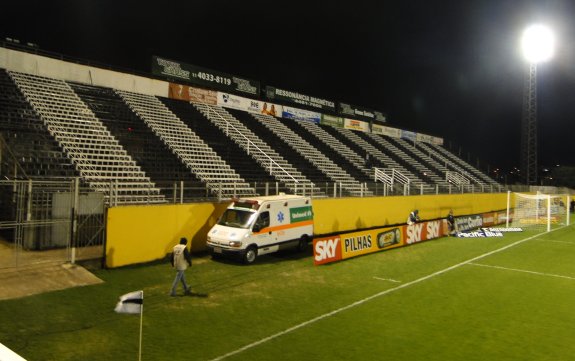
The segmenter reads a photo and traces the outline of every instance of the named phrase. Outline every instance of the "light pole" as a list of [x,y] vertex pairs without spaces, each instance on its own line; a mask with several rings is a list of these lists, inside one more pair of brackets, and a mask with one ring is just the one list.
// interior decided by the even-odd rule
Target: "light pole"
[[546,27],[542,25],[532,25],[525,30],[521,39],[521,45],[524,57],[528,61],[529,69],[528,73],[525,79],[522,121],[521,146],[521,167],[522,175],[527,185],[537,185],[537,173],[538,163],[537,148],[538,144],[537,139],[537,64],[549,60],[553,56],[554,50],[554,37],[551,31]]

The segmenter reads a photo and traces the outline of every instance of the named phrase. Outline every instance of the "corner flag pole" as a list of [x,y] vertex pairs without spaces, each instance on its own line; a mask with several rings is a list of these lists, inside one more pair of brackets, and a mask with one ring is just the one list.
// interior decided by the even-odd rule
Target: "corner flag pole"
[[[143,302],[142,302],[140,316],[140,324],[139,343],[139,355],[138,360],[141,361],[142,347],[142,339],[143,321],[143,306],[144,308]],[[143,289],[141,292],[142,296],[142,300],[143,300]]]

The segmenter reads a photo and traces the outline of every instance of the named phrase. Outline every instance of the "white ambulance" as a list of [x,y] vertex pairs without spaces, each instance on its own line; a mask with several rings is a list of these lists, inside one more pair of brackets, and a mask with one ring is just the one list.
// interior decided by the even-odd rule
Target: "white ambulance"
[[282,249],[293,247],[303,251],[312,238],[313,234],[313,211],[310,197],[280,194],[276,196],[270,196],[234,199],[207,235],[207,246],[213,256],[224,255],[232,255],[239,256],[245,263],[250,264],[254,262],[258,255],[272,253]]

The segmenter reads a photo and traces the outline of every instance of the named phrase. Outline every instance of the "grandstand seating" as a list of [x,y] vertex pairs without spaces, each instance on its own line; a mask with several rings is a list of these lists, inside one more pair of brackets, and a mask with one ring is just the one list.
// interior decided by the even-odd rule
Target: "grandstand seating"
[[371,191],[365,190],[360,182],[331,160],[325,155],[318,151],[314,146],[305,141],[295,133],[288,128],[283,122],[272,116],[268,115],[252,114],[261,123],[277,135],[282,137],[292,149],[308,159],[317,167],[321,170],[333,181],[340,185],[352,196],[371,195]]
[[[40,179],[58,177],[71,178],[78,175],[71,162],[66,156],[59,144],[50,134],[46,126],[5,70],[0,68],[0,133],[13,157],[18,163],[10,162],[10,157],[4,156],[0,165],[3,177],[7,179],[20,178]],[[18,166],[23,174],[13,173],[14,166]]]
[[[264,168],[247,153],[244,149],[234,142],[219,128],[214,124],[197,109],[188,102],[164,98],[159,99],[205,142],[227,163],[244,179],[251,184],[259,182],[275,182],[275,179],[266,172]],[[281,191],[286,191],[283,187]]]
[[413,173],[414,168],[396,155],[382,144],[382,136],[369,133],[357,132],[345,129],[338,129],[338,131],[346,136],[356,143],[360,144],[372,154],[373,158],[377,159],[386,166],[382,169],[390,173],[394,171],[401,173],[405,178],[409,180],[409,185],[416,188],[423,189],[423,193],[434,193],[436,188],[428,184],[420,177]]
[[342,188],[344,194],[354,196],[369,195],[371,192],[363,188],[363,184],[352,177],[336,164],[318,151],[316,148],[305,141],[276,118],[268,115],[250,114],[241,111],[229,110],[233,115],[258,134],[260,138],[266,139],[270,144],[274,144],[274,148],[285,158],[291,163],[297,166],[298,169],[317,185],[323,183],[335,183]]
[[[3,176],[44,179],[57,176],[69,179],[79,177],[84,184],[107,195],[116,187],[116,203],[164,203],[171,193],[175,197],[175,185],[181,182],[185,200],[209,197],[247,196],[259,194],[257,186],[270,185],[271,191],[325,196],[331,193],[352,196],[367,196],[379,193],[375,173],[394,174],[411,189],[424,194],[451,191],[453,187],[460,187],[460,191],[493,191],[501,186],[485,174],[440,146],[309,122],[286,119],[201,103],[195,103],[44,77],[0,69],[0,141],[4,154],[0,166]],[[395,195],[403,190],[392,181],[392,191]],[[458,175],[463,183],[455,184],[449,173]]]
[[[112,89],[74,83],[69,83],[73,89],[103,123],[111,133],[141,167],[143,171],[147,174],[166,197],[173,196],[180,184],[179,182],[183,182],[183,198],[188,199],[198,199],[206,196],[201,182],[184,164],[177,156],[170,151],[165,143],[160,140],[144,122],[128,106]],[[179,183],[174,187],[174,181]]]
[[80,99],[65,81],[10,71],[10,75],[33,108],[43,121],[51,135],[56,139],[72,162],[80,175],[90,187],[109,196],[113,187],[116,203],[151,203],[166,202],[164,197],[144,173],[88,107]]
[[304,140],[311,144],[328,158],[351,174],[361,182],[371,182],[373,178],[371,167],[366,166],[366,159],[342,143],[315,123],[307,121],[299,121],[291,119],[285,119],[284,124],[297,134]]
[[205,182],[212,193],[221,196],[247,196],[256,194],[255,190],[207,144],[157,98],[153,96],[117,90],[117,92],[128,105],[153,131],[186,165],[198,178]]
[[418,146],[427,151],[432,156],[443,162],[453,169],[474,182],[476,184],[483,190],[487,190],[488,187],[493,187],[496,189],[500,186],[497,182],[489,177],[484,173],[450,152],[446,149],[438,145],[423,143],[419,143]]
[[379,135],[379,138],[382,138],[383,144],[395,154],[396,154],[408,164],[413,164],[415,168],[423,179],[427,180],[427,183],[440,186],[444,189],[448,189],[449,185],[445,179],[445,172],[441,172],[441,167],[438,163],[419,151],[408,142],[407,140],[399,138],[395,138]]
[[226,135],[232,139],[260,164],[269,174],[273,176],[274,181],[278,181],[285,185],[290,192],[295,193],[312,194],[316,196],[321,196],[325,194],[298,170],[284,158],[279,154],[266,142],[255,134],[247,127],[224,108],[217,106],[197,103],[193,105],[198,109],[214,124]]

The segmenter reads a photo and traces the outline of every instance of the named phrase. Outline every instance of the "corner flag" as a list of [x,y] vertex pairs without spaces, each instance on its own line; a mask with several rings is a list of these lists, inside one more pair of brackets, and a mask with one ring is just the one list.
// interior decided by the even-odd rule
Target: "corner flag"
[[140,291],[136,291],[128,293],[120,297],[120,301],[117,304],[115,308],[115,312],[119,313],[138,314],[142,314],[143,300],[143,292],[141,289]]

